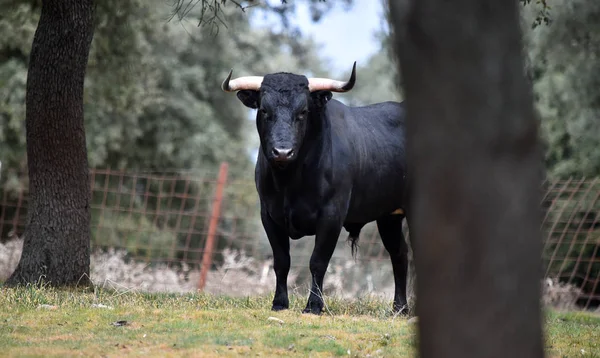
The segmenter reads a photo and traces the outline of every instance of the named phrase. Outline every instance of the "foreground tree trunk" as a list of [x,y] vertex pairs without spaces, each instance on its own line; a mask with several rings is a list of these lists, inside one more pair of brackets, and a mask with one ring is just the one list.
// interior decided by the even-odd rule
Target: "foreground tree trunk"
[[41,15],[33,41],[28,73],[26,103],[26,131],[30,195],[22,257],[16,270],[6,283],[10,285],[33,283],[44,281],[57,286],[89,283],[90,211],[90,185],[83,117],[83,91],[84,79],[93,32],[93,0],[43,0]]
[[537,130],[529,84],[524,77],[517,1],[475,0],[414,0],[409,2],[390,0],[390,4],[407,103],[409,172],[413,191],[411,195],[413,215],[411,230],[417,274],[417,313],[419,317],[419,348],[421,357],[543,357],[540,298],[541,258],[540,209],[540,158],[538,153]]

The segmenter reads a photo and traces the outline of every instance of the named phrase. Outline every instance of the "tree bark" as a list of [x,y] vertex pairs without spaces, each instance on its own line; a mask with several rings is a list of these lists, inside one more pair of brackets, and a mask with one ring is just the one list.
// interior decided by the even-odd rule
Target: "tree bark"
[[29,178],[30,186],[27,221],[22,257],[15,271],[6,283],[10,285],[45,282],[54,286],[89,285],[90,241],[90,186],[83,116],[83,100],[84,80],[93,33],[93,0],[44,0],[38,25],[33,41],[28,72],[26,102],[26,134]]
[[540,155],[530,86],[524,76],[517,1],[475,0],[438,1],[434,0],[390,1],[396,46],[406,95],[408,160],[411,189],[411,232],[417,275],[417,313],[419,317],[419,348],[421,357],[543,357],[540,297],[541,262],[540,203]]

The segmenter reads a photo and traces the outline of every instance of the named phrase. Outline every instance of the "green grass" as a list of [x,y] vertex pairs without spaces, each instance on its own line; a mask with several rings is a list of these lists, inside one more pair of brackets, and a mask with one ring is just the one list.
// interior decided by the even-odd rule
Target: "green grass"
[[[284,356],[349,356],[380,356],[415,357],[416,326],[408,323],[406,319],[392,316],[389,311],[390,302],[367,299],[349,301],[326,299],[328,310],[322,316],[304,315],[300,313],[305,301],[304,297],[291,296],[291,309],[283,312],[270,312],[270,297],[234,298],[195,294],[191,295],[120,293],[104,290],[85,293],[47,288],[37,289],[32,287],[13,289],[0,287],[0,356],[66,356],[75,355],[104,356],[231,356],[239,355]],[[582,356],[582,348],[586,357],[600,357],[600,317],[582,313],[561,313],[549,311],[546,318],[547,346],[548,356],[565,357]],[[129,322],[124,326],[115,326],[111,323],[123,320]],[[92,307],[93,303],[107,305],[114,309]],[[271,316],[284,321],[269,320]]]

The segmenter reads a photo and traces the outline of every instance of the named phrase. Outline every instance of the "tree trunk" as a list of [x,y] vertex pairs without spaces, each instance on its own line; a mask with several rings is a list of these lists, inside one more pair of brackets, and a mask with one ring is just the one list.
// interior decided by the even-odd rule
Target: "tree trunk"
[[89,284],[90,240],[90,186],[83,116],[83,86],[89,51],[93,35],[93,0],[43,0],[41,15],[33,41],[28,73],[26,101],[26,133],[29,177],[29,196],[27,222],[22,257],[15,271],[6,283],[10,285],[45,282],[54,286],[85,285]]
[[391,9],[407,104],[407,146],[413,216],[410,227],[417,273],[417,311],[419,318],[419,348],[421,357],[543,357],[540,302],[541,278],[540,188],[541,184],[539,147],[530,86],[524,76],[517,1],[475,0],[414,0],[409,3],[390,0]]

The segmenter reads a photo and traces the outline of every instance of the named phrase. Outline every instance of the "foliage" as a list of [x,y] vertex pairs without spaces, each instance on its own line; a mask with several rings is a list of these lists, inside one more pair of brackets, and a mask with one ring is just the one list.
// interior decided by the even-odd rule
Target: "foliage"
[[[108,0],[98,3],[96,11],[96,28],[86,75],[84,105],[87,143],[90,166],[175,173],[193,168],[196,183],[204,175],[214,181],[219,164],[224,161],[229,163],[229,180],[243,179],[252,180],[252,159],[248,154],[257,141],[252,121],[248,121],[248,112],[239,102],[234,94],[221,92],[220,85],[230,68],[234,68],[235,75],[262,74],[278,70],[305,72],[310,68],[317,73],[324,73],[313,43],[290,31],[272,32],[267,28],[251,28],[246,14],[233,7],[221,10],[228,24],[217,34],[191,25],[203,15],[193,8],[183,20],[169,20],[172,8],[160,0]],[[27,190],[24,114],[25,90],[29,52],[40,11],[39,3],[25,0],[14,0],[0,5],[0,94],[4,100],[0,102],[0,159],[3,163],[3,174],[0,179],[0,196],[7,195],[9,201]],[[221,225],[226,228],[235,224],[228,217],[245,215],[245,221],[237,224],[239,230],[255,225],[257,219],[256,198],[247,187],[236,186],[228,191],[241,204],[226,206]],[[145,191],[155,195],[160,189],[155,185],[109,180],[108,184],[113,193],[130,192],[138,205]],[[215,186],[192,184],[185,194],[192,199],[201,191],[209,201]],[[169,204],[173,210],[179,210],[182,204],[186,209],[193,200],[176,199]],[[105,226],[121,227],[120,219],[108,217]],[[204,220],[192,224],[196,232],[206,232]],[[151,199],[145,208],[151,211],[164,204]],[[3,220],[10,220],[14,214],[9,207],[4,207]],[[104,178],[96,177],[94,185],[104,186]],[[92,205],[97,207],[103,198],[94,196]],[[180,184],[188,177],[183,174],[176,192],[184,191]],[[166,220],[167,227],[177,225],[169,216]],[[151,241],[168,239],[168,235],[147,239]],[[139,218],[137,225],[147,225],[148,219]],[[0,238],[4,238],[11,228],[7,224]],[[93,237],[98,238],[102,233],[94,232]],[[202,245],[196,239],[191,245]],[[185,240],[185,235],[179,235],[178,240]],[[94,211],[96,222],[98,213]]]
[[558,3],[553,8],[554,19],[552,26],[538,28],[528,34],[529,53],[537,105],[541,118],[541,131],[546,144],[546,165],[550,176],[565,178],[571,176],[600,176],[600,85],[600,62],[596,59],[600,58],[600,25],[594,19],[600,15],[600,4],[592,1],[576,0]]
[[[600,15],[600,4],[592,1],[575,0],[568,2],[558,2],[552,6],[553,21],[551,25],[538,27],[525,32],[529,67],[528,71],[532,80],[536,104],[540,119],[540,131],[545,147],[545,164],[548,175],[551,179],[577,177],[600,177],[600,97],[600,66],[597,59],[600,55],[600,26],[594,19]],[[550,241],[546,248],[545,257],[559,256],[565,257],[565,261],[549,267],[550,274],[556,274],[562,281],[576,283],[585,294],[599,294],[600,287],[595,287],[591,278],[599,274],[600,266],[597,262],[600,253],[596,238],[599,234],[597,221],[600,216],[600,208],[597,200],[598,184],[585,191],[567,193],[551,198],[554,207],[562,210],[550,212],[550,220],[559,234],[548,237]],[[525,24],[537,16],[533,10],[526,8],[523,14]]]
[[[556,3],[551,7],[544,1],[522,0],[522,20],[525,37],[528,71],[533,82],[536,104],[540,117],[542,139],[545,144],[545,163],[549,176],[553,178],[566,178],[572,176],[582,176],[591,177],[600,175],[600,90],[600,60],[600,26],[594,19],[600,15],[600,3],[583,0]],[[403,82],[397,72],[397,62],[391,46],[392,35],[385,21],[378,35],[382,49],[372,56],[366,65],[358,68],[357,73],[359,80],[354,90],[345,95],[351,104],[366,104],[389,99],[397,100],[402,98],[402,90],[395,88],[394,84]],[[389,13],[384,14],[389,23]]]
[[[399,63],[393,48],[393,38],[394,34],[389,30],[392,28],[387,0],[381,0],[384,11],[381,27],[376,34],[376,40],[381,44],[381,48],[367,60],[366,65],[357,67],[357,74],[358,80],[357,84],[353,90],[344,96],[348,99],[347,103],[353,105],[364,105],[388,100],[401,101],[403,97],[403,90],[402,86],[403,82],[398,70]],[[531,24],[531,27],[536,28],[540,25],[550,25],[551,21],[550,12],[550,8],[545,0],[532,3],[532,0],[520,0],[525,12],[529,15],[526,20],[526,24]]]
[[[12,191],[21,190],[28,185],[23,173],[26,169],[25,154],[25,90],[27,75],[27,65],[31,44],[39,18],[39,8],[34,6],[29,2],[22,1],[7,9],[4,4],[0,6],[0,55],[0,104],[0,159],[3,164],[3,174],[0,178],[0,184],[8,183],[8,189]],[[16,176],[6,172],[9,167],[19,174]]]
[[[362,66],[357,66],[357,83],[353,89],[344,95],[347,104],[352,105],[364,105],[387,101],[402,101],[402,92],[398,84],[399,75],[398,68],[394,54],[389,54],[391,48],[382,43],[382,48],[370,57],[366,65]],[[385,33],[380,32],[379,37],[386,42]]]
[[391,27],[391,22],[387,0],[379,0],[382,4],[384,21],[381,22],[381,26],[374,35],[376,41],[380,42],[380,49],[368,58],[366,64],[362,66],[357,66],[357,83],[353,89],[344,95],[345,102],[351,105],[364,105],[391,100],[394,101],[402,101],[403,97],[402,80],[399,71],[399,63],[393,48],[393,38],[394,34],[390,31]]
[[[196,10],[200,15],[197,19],[198,26],[207,26],[213,30],[219,31],[220,26],[228,26],[228,22],[224,19],[225,11],[228,5],[232,6],[242,12],[251,11],[257,9],[266,12],[274,14],[279,18],[284,28],[288,30],[292,29],[289,18],[295,14],[296,8],[296,2],[284,0],[269,0],[261,1],[249,0],[245,1],[227,0],[176,0],[173,4],[173,15],[181,19],[185,18],[189,12]],[[337,5],[341,3],[347,8],[351,7],[353,0],[330,1],[322,0],[305,0],[309,8],[312,20],[316,22],[320,21],[325,14],[333,9]]]
[[[175,250],[173,243],[177,241],[176,234],[165,229],[156,227],[152,221],[147,217],[138,213],[131,215],[123,215],[123,213],[116,210],[107,210],[100,214],[93,210],[96,215],[93,215],[94,222],[103,219],[110,224],[94,230],[92,237],[92,247],[118,247],[123,248],[136,257],[143,257],[149,260],[159,260],[173,259]],[[98,225],[97,222],[93,224]]]
[[[547,0],[535,0],[535,6],[534,10],[536,11],[531,21],[531,28],[536,28],[542,24],[549,25],[552,21],[550,14],[550,7],[547,2]],[[520,0],[520,2],[525,8],[528,4],[531,9],[532,0]]]
[[[96,14],[97,25],[86,76],[85,113],[90,165],[96,167],[160,169],[195,168],[216,169],[221,161],[229,161],[235,170],[246,171],[251,160],[245,155],[247,149],[246,134],[252,122],[247,121],[247,111],[237,103],[235,95],[220,92],[220,84],[230,68],[234,67],[237,74],[248,72],[264,73],[278,69],[303,71],[309,67],[321,70],[313,44],[294,34],[286,33],[272,34],[266,29],[251,29],[246,15],[236,9],[223,9],[229,27],[218,35],[188,25],[201,16],[192,10],[184,21],[168,21],[170,6],[160,1],[127,0],[100,2]],[[0,32],[7,35],[0,39],[0,92],[6,100],[0,104],[0,139],[3,143],[2,158],[5,167],[17,171],[22,178],[25,167],[24,118],[24,89],[30,45],[39,15],[39,7],[30,1],[21,0],[12,7],[1,9]]]

